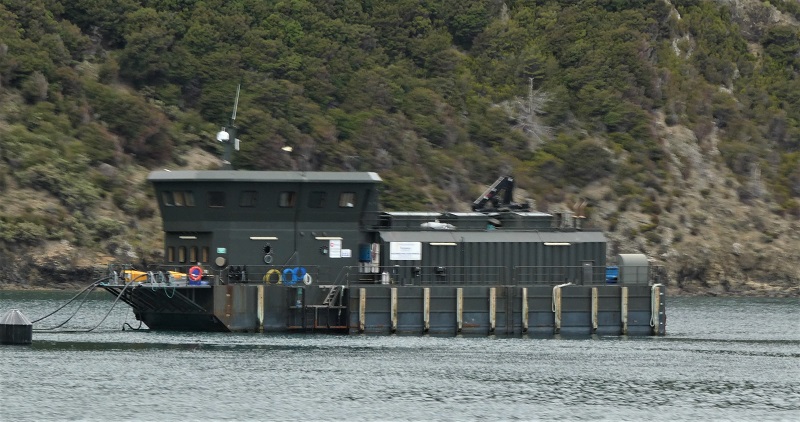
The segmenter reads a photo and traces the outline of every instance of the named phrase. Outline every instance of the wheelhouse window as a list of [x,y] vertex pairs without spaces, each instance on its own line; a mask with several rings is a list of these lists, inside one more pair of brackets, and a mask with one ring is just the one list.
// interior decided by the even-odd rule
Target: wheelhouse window
[[198,261],[198,249],[196,246],[192,246],[189,250],[189,262],[192,263],[197,263]]
[[209,261],[209,249],[207,246],[203,246],[201,250],[201,262],[206,263],[210,262]]
[[194,196],[192,191],[162,191],[162,201],[165,206],[175,206],[179,207],[186,206],[191,207],[195,206]]
[[309,200],[309,205],[308,203],[309,208],[324,208],[325,204],[326,193],[322,191],[315,191],[310,193]]
[[171,191],[163,191],[162,194],[162,201],[165,206],[173,206],[174,204],[173,196]]
[[183,263],[187,262],[186,261],[186,247],[182,246],[181,245],[178,249],[178,262]]
[[225,207],[225,193],[221,191],[209,191],[208,194],[208,207]]
[[296,193],[292,191],[285,191],[280,193],[279,200],[279,206],[283,208],[295,207],[296,197]]
[[257,200],[257,191],[241,191],[239,203],[240,207],[255,207]]
[[171,246],[167,248],[167,262],[175,262],[175,248]]
[[355,206],[355,192],[344,192],[340,194],[339,201],[339,207],[344,208],[351,208]]

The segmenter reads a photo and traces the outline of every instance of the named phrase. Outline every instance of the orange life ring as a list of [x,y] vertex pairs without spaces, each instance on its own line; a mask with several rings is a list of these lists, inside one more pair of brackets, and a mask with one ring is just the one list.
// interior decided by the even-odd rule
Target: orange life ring
[[192,281],[197,281],[201,280],[203,274],[203,270],[198,266],[193,266],[189,269],[188,274],[188,278]]

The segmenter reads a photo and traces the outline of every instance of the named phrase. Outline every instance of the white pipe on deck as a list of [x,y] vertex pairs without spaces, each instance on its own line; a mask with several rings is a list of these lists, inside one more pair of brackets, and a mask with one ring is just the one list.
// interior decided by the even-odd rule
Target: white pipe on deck
[[492,286],[489,290],[489,312],[490,332],[494,332],[496,324],[496,288]]
[[423,308],[424,332],[428,332],[430,328],[430,288],[426,286],[423,290],[424,295],[423,302],[424,300]]
[[528,328],[528,314],[529,314],[527,294],[527,288],[522,288],[522,307],[521,305],[522,313],[522,328],[523,332],[527,332]]
[[393,287],[391,290],[391,328],[392,332],[396,332],[398,323],[398,305],[397,307],[398,300],[398,296],[397,287]]
[[628,287],[621,287],[621,314],[622,332],[623,336],[628,334]]
[[359,288],[359,328],[361,332],[365,332],[365,327],[366,305],[366,288]]
[[456,304],[456,308],[457,332],[461,332],[463,327],[463,288],[456,288],[457,297]]
[[562,295],[561,290],[563,287],[571,285],[573,283],[567,283],[555,286],[554,285],[552,296],[552,310],[554,313],[554,331],[557,335],[560,331],[562,322]]
[[598,309],[599,305],[598,298],[598,288],[593,286],[592,290],[591,313],[592,333],[596,332],[598,325]]

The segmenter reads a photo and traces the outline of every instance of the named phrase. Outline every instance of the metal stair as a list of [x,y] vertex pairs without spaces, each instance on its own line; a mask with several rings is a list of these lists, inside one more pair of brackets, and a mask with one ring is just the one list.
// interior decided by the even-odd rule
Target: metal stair
[[333,285],[330,289],[326,297],[323,302],[323,306],[331,306],[333,305],[338,294],[341,286],[337,286]]
[[328,289],[327,294],[321,304],[314,304],[302,306],[301,315],[302,321],[296,321],[298,325],[289,327],[290,329],[303,330],[331,330],[338,331],[347,330],[347,315],[346,306],[342,305],[340,295],[344,290],[344,286],[338,285],[320,285],[320,289]]

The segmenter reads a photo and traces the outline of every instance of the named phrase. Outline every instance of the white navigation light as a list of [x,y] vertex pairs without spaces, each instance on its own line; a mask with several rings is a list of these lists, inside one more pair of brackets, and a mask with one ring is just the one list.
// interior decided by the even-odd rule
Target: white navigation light
[[235,139],[234,148],[237,151],[241,150],[240,149],[240,140],[237,138]]
[[229,140],[231,138],[230,137],[229,133],[224,130],[221,130],[221,131],[217,133],[217,140],[220,142],[225,142]]

